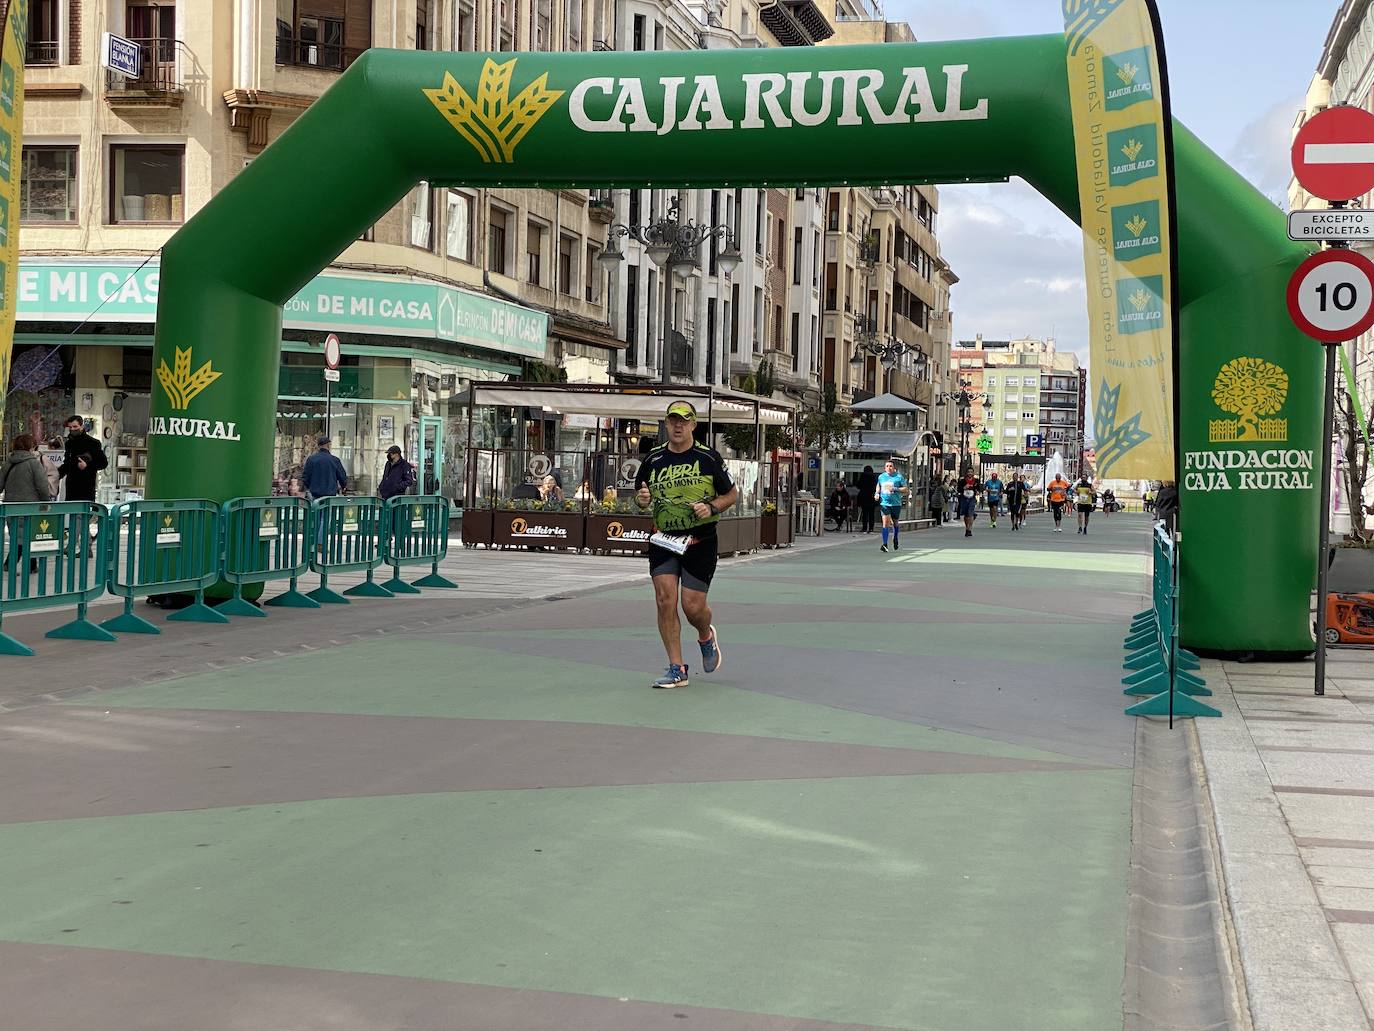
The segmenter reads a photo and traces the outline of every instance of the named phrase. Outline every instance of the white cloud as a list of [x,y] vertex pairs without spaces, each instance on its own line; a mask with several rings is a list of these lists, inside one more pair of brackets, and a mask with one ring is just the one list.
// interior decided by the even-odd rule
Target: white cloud
[[1227,154],[1227,160],[1264,194],[1277,204],[1286,208],[1287,189],[1291,175],[1290,155],[1291,147],[1291,132],[1296,112],[1303,106],[1303,94],[1298,94],[1275,104],[1244,127]]

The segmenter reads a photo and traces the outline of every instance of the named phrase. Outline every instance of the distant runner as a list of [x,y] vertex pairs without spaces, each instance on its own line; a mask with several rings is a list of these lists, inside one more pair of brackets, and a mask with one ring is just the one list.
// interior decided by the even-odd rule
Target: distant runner
[[1048,486],[1048,497],[1054,520],[1054,532],[1062,532],[1062,519],[1070,489],[1070,483],[1057,473],[1055,477]]
[[889,531],[891,534],[893,550],[899,550],[899,522],[904,495],[911,493],[904,476],[896,472],[895,462],[887,461],[884,467],[884,473],[879,475],[875,495],[881,506],[882,520],[882,543],[880,549],[885,554],[888,550]]
[[668,406],[665,419],[667,442],[651,451],[641,464],[636,477],[637,501],[642,509],[652,505],[655,532],[649,543],[649,569],[654,588],[659,630],[669,663],[664,675],[651,683],[654,688],[683,688],[689,684],[688,667],[682,657],[678,605],[697,632],[705,673],[717,671],[723,659],[706,596],[717,566],[717,520],[739,499],[738,489],[731,479],[718,452],[693,440],[697,411],[688,401],[675,401]]
[[977,501],[982,485],[970,469],[960,481],[957,488],[958,496],[958,514],[963,519],[965,527],[965,537],[973,537],[972,529],[977,513]]
[[1024,475],[1015,476],[1008,487],[1007,496],[1007,505],[1011,518],[1011,529],[1016,532],[1024,522],[1026,508],[1028,504],[1028,487]]
[[1084,476],[1074,488],[1075,505],[1078,513],[1079,534],[1087,535],[1089,518],[1095,506],[1096,495],[1091,482]]
[[985,485],[985,495],[992,528],[996,528],[999,511],[1002,502],[1004,486],[998,474],[995,470]]

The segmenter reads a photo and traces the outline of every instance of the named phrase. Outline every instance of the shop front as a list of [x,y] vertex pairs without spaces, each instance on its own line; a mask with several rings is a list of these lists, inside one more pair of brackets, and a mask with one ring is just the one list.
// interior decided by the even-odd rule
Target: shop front
[[[420,472],[422,487],[461,501],[470,421],[464,395],[472,383],[518,378],[522,359],[545,358],[549,316],[508,302],[436,283],[399,277],[373,278],[327,272],[317,277],[285,306],[271,490],[281,494],[299,492],[299,472],[321,435],[329,435],[358,493],[375,491],[388,448],[396,444]],[[27,258],[20,268],[18,315],[11,395],[0,437],[31,433],[45,440],[62,436],[63,421],[76,412],[106,449],[110,468],[102,476],[100,500],[110,503],[141,495],[147,468],[148,411],[160,378],[151,361],[159,278],[159,265]],[[328,331],[341,336],[343,355],[337,383],[325,384],[322,342]]]

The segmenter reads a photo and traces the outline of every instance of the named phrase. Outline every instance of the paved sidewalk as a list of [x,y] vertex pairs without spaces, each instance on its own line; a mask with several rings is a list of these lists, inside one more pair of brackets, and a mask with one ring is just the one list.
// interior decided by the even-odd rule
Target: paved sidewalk
[[1374,651],[1333,648],[1328,659],[1326,697],[1313,696],[1313,663],[1204,662],[1204,673],[1224,718],[1196,721],[1236,946],[1255,1031],[1369,1031],[1374,1007]]

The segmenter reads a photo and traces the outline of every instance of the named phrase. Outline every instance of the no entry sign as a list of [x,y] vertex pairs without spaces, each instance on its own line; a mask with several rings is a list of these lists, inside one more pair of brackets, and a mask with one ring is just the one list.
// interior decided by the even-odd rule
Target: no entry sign
[[1303,333],[1325,343],[1339,343],[1359,336],[1374,326],[1374,262],[1355,252],[1338,249],[1319,252],[1302,263],[1291,278],[1287,292],[1288,309],[1294,322]]
[[1343,106],[1331,108],[1310,118],[1299,131],[1294,141],[1291,154],[1293,172],[1300,184],[1312,195],[1334,202],[1352,200],[1374,189],[1374,115],[1360,108]]

